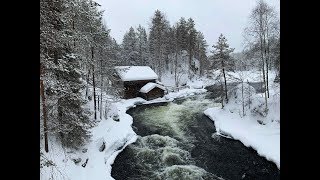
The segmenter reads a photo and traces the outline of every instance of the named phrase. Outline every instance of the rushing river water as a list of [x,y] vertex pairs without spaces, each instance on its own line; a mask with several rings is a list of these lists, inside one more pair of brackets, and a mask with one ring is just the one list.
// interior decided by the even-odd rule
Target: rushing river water
[[213,122],[203,114],[204,110],[210,107],[220,106],[220,104],[215,103],[204,95],[199,95],[194,97],[163,104],[153,105],[141,105],[127,111],[133,118],[133,129],[139,136],[136,142],[126,147],[125,150],[118,155],[112,167],[112,177],[118,180],[152,180],[163,179],[176,180],[227,179],[280,179],[280,172],[274,164],[259,156],[253,149],[245,147],[241,142],[216,135]]

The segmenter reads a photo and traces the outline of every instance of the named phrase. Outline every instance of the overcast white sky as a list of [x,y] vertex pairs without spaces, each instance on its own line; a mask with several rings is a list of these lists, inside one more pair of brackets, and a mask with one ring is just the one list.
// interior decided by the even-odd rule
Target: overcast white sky
[[[139,24],[146,28],[148,33],[151,22],[151,18],[154,14],[155,10],[158,9],[165,14],[171,25],[177,22],[182,17],[188,18],[191,17],[195,22],[196,29],[204,34],[206,40],[209,46],[208,49],[211,50],[212,45],[217,42],[218,37],[222,32],[226,37],[231,47],[235,48],[235,52],[240,52],[243,48],[243,41],[242,32],[248,21],[248,17],[252,9],[256,4],[256,0],[94,0],[103,6],[101,8],[105,10],[104,17],[106,23],[109,29],[111,29],[111,35],[118,43],[122,43],[123,35],[129,30],[130,26],[137,28]],[[267,3],[274,7],[279,15],[280,9],[280,0],[266,0]]]

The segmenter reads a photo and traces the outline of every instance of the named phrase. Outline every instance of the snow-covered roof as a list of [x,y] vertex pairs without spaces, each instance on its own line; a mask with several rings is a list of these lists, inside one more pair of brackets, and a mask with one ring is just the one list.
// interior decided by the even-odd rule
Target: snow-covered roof
[[157,79],[158,77],[156,73],[148,66],[116,66],[115,68],[117,72],[121,79],[121,80],[126,81],[146,80]]
[[163,90],[165,90],[165,87],[155,83],[150,83],[152,82],[148,83],[141,88],[140,91],[140,92],[145,93],[147,93],[154,88],[157,87]]

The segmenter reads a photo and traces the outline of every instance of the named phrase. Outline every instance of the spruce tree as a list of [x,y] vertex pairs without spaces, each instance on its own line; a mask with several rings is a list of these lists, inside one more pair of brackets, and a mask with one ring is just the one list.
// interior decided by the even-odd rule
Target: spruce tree
[[124,60],[126,65],[138,65],[139,63],[138,45],[138,41],[136,33],[133,28],[134,27],[130,27],[129,31],[124,35],[123,42],[122,41],[123,52],[122,56]]
[[138,53],[139,61],[138,65],[147,65],[148,53],[148,45],[147,34],[145,28],[143,28],[140,24],[137,29],[137,33]]

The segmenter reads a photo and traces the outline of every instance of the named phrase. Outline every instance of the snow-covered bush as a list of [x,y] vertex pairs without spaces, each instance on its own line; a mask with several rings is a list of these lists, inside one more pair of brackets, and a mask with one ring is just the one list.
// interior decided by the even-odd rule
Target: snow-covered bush
[[233,88],[230,89],[228,93],[229,99],[228,107],[229,107],[230,112],[233,112],[238,111],[242,116],[246,115],[247,110],[251,109],[253,101],[253,95],[257,94],[256,93],[255,88],[250,85],[247,83],[241,83],[239,84]]
[[[246,106],[252,103],[252,96],[256,94],[255,88],[250,85],[247,83],[241,83],[239,84],[233,88],[228,92],[229,96],[229,98],[230,102],[234,101],[237,104],[241,104],[242,102],[242,98],[244,101]],[[242,92],[242,85],[243,87],[243,95]]]

